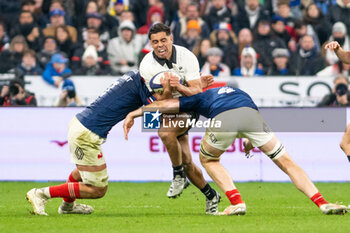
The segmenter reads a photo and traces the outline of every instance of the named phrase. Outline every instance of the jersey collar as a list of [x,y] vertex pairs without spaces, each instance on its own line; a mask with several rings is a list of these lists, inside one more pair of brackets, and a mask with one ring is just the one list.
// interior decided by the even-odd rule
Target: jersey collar
[[164,64],[168,64],[167,65],[169,69],[173,68],[173,63],[176,64],[176,50],[174,46],[172,46],[172,54],[170,60],[165,59],[157,57],[153,51],[152,53],[154,58],[160,65],[164,66]]

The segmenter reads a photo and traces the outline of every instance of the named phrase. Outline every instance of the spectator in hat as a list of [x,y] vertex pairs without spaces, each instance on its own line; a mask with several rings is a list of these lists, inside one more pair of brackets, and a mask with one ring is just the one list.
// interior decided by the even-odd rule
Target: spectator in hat
[[205,15],[204,19],[208,24],[210,31],[214,30],[215,25],[220,24],[218,23],[224,22],[228,23],[232,25],[235,23],[230,11],[227,7],[226,4],[226,0],[212,0],[212,5],[210,9],[208,14]]
[[24,75],[41,75],[43,72],[42,68],[37,64],[36,59],[36,55],[34,50],[29,49],[23,53],[22,60],[21,64],[18,65],[16,69],[17,69]]
[[350,42],[346,27],[344,23],[342,22],[337,22],[333,25],[332,30],[332,34],[329,38],[327,42],[324,43],[322,47],[322,53],[324,57],[329,65],[332,65],[338,62],[339,60],[337,56],[334,52],[335,51],[326,50],[324,45],[332,41],[337,41],[341,47],[345,50],[349,51],[350,49]]
[[50,36],[44,38],[42,49],[38,54],[37,52],[37,59],[41,68],[44,69],[45,69],[46,65],[50,62],[51,58],[54,54],[58,53],[57,43],[54,37]]
[[187,48],[187,49],[192,50],[196,45],[197,44],[201,42],[201,28],[199,24],[198,20],[189,20],[187,24],[187,27],[186,34],[182,35],[179,40],[177,44]]
[[236,34],[232,31],[232,28],[230,24],[226,23],[220,23],[216,25],[215,26],[215,30],[210,34],[210,38],[212,45],[219,48],[223,51],[223,55],[222,62],[228,66],[234,68],[239,66],[238,57],[238,51],[237,42],[238,42]]
[[135,22],[135,18],[133,12],[129,10],[124,10],[121,14],[119,18],[119,20],[116,26],[113,27],[110,33],[110,35],[111,39],[116,37],[118,36],[119,26],[123,21],[128,20],[134,23],[134,24],[136,28]]
[[244,48],[241,55],[240,68],[236,68],[233,72],[234,77],[235,76],[242,76],[246,77],[259,76],[263,75],[264,73],[262,69],[257,68],[257,55],[255,51],[252,47],[247,47],[245,48]]
[[121,23],[119,27],[119,36],[110,40],[107,50],[109,59],[111,63],[111,66],[113,74],[123,74],[132,69],[137,69],[139,56],[143,46],[146,42],[148,40],[147,35],[142,35],[136,34],[136,29],[132,21],[126,20]]
[[275,48],[272,53],[273,58],[273,62],[272,66],[268,69],[267,75],[274,76],[278,76],[295,75],[295,72],[291,67],[289,63],[289,60],[290,54],[287,48]]
[[73,56],[71,60],[71,67],[73,71],[73,73],[79,73],[82,65],[82,57],[85,51],[89,45],[91,45],[95,46],[98,56],[98,62],[100,69],[102,69],[104,74],[110,74],[111,70],[110,65],[110,63],[105,45],[101,42],[100,36],[97,30],[93,28],[87,30],[87,40],[79,47],[75,50]]
[[70,76],[72,72],[71,71],[67,66],[68,59],[63,56],[63,55],[59,53],[55,53],[52,57],[50,62],[48,63],[42,76],[45,81],[49,84],[57,87],[61,84],[63,80]]
[[1,88],[0,89],[0,106],[28,106],[33,107],[37,106],[37,101],[34,94],[26,90],[25,89],[25,84],[23,80],[19,79],[15,79],[10,81],[9,85],[5,85]]
[[263,65],[261,67],[265,72],[272,64],[273,59],[272,55],[272,51],[276,48],[287,48],[287,47],[284,41],[278,37],[273,34],[271,29],[270,22],[267,20],[262,20],[260,21],[259,21],[255,36],[254,42],[253,43],[253,47],[254,49],[259,55],[258,63]]
[[95,46],[91,45],[89,45],[85,51],[82,57],[82,63],[81,68],[74,73],[76,75],[85,75],[94,76],[101,75],[105,75],[104,70],[101,69],[98,62],[98,55]]
[[65,22],[67,25],[71,25],[71,18],[73,14],[73,10],[74,10],[76,15],[81,13],[81,9],[83,9],[82,4],[84,4],[85,0],[84,1],[58,0],[44,0],[41,9],[43,13],[46,17],[46,27],[50,25],[50,12],[51,12],[56,9],[59,9],[65,12]]
[[201,69],[202,74],[211,74],[215,77],[229,77],[230,75],[230,68],[226,65],[222,63],[221,62],[223,54],[223,53],[219,48],[215,47],[213,47],[208,50],[206,54],[207,58],[207,62],[205,63]]
[[27,49],[28,51],[28,46],[26,41],[24,37],[21,35],[17,35],[12,39],[8,50],[3,51],[5,52],[0,53],[0,73],[2,73],[13,72],[16,67],[22,62],[22,58],[23,54]]
[[53,9],[50,13],[50,26],[44,29],[43,30],[43,35],[46,36],[55,36],[55,32],[57,27],[60,26],[65,25],[67,26],[68,31],[71,38],[74,43],[77,41],[77,30],[72,26],[66,25],[65,19],[64,17],[66,12],[60,9]]
[[200,32],[201,38],[208,38],[210,33],[209,27],[208,26],[206,22],[199,16],[199,12],[198,5],[195,3],[190,3],[186,8],[186,10],[185,17],[180,18],[178,22],[173,22],[172,28],[173,26],[173,31],[172,29],[174,39],[174,43],[177,44],[180,39],[180,37],[186,34],[187,30],[188,22],[192,20],[196,20],[198,23],[200,28]]
[[269,18],[269,12],[264,9],[262,5],[260,5],[259,0],[246,0],[245,3],[244,10],[239,10],[236,18],[237,18],[238,29],[240,30],[244,28],[248,28],[254,31],[256,27],[258,22],[263,18],[265,19]]
[[62,88],[59,99],[56,105],[58,107],[76,107],[80,106],[80,101],[77,96],[74,83],[69,79],[67,79],[63,81]]
[[321,44],[325,43],[328,39],[329,38],[332,26],[327,18],[318,7],[314,2],[306,7],[305,12],[303,19],[303,20],[306,24],[311,26],[316,33],[320,43]]
[[149,8],[147,15],[147,24],[140,27],[137,31],[138,34],[148,34],[149,29],[153,24],[161,22],[163,23],[164,17],[164,12],[162,8],[155,6],[153,6]]
[[[283,40],[286,45],[288,45],[291,39],[291,37],[286,28],[286,27],[290,27],[285,25],[285,19],[278,15],[274,15],[271,19],[271,29],[274,34],[278,37]],[[292,29],[293,28],[289,29],[292,30]]]

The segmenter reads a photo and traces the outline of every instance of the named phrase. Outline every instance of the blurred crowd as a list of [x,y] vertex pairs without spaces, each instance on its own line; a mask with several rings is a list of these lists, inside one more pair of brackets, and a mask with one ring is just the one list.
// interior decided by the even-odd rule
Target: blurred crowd
[[350,43],[348,33],[350,29],[350,0],[191,0],[21,0],[0,0],[0,73],[19,73],[21,78],[27,75],[41,75],[45,81],[51,85],[62,88],[70,75],[121,75],[129,70],[136,69],[145,54],[152,50],[147,35],[149,29],[154,23],[163,22],[171,27],[175,44],[186,47],[197,56],[202,73],[209,74],[219,77],[242,76],[246,77],[267,75],[271,76],[298,75],[336,76],[340,74],[348,76],[350,66],[340,62],[333,52],[324,49],[324,43],[335,40],[346,50],[350,50]]

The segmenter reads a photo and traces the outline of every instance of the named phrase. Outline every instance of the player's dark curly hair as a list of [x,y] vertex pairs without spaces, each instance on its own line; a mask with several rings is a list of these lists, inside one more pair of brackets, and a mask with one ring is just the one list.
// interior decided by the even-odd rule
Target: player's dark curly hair
[[171,28],[166,25],[162,23],[157,23],[153,25],[150,29],[148,34],[148,38],[151,39],[151,35],[154,34],[161,32],[165,32],[168,37],[171,33]]

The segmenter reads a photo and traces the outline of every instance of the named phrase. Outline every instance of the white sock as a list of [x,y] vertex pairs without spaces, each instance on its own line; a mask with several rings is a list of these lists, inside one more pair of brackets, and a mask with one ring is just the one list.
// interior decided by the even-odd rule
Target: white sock
[[43,193],[46,198],[51,198],[50,191],[49,192],[49,187],[44,187],[46,188],[42,188],[40,189],[44,192]]

